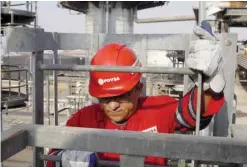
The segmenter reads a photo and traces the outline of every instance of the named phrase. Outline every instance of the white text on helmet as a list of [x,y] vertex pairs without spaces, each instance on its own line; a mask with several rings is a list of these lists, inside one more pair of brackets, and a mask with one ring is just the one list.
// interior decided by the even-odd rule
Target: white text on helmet
[[120,78],[118,77],[113,77],[113,78],[99,79],[98,80],[99,85],[103,85],[104,83],[115,82],[120,80]]

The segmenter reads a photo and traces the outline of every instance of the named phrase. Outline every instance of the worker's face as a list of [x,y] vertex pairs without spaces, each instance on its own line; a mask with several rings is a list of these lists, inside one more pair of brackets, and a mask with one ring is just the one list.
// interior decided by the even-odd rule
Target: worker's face
[[108,98],[99,99],[100,104],[105,114],[114,122],[119,123],[126,120],[136,111],[138,103],[138,98],[140,97],[142,90],[142,83],[138,83],[135,88],[130,91],[127,93],[120,96]]

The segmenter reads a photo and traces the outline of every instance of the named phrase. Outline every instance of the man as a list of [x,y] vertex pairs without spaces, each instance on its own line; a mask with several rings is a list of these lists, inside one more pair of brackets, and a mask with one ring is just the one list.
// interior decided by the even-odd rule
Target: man
[[[197,86],[195,86],[182,98],[178,100],[168,96],[159,96],[141,97],[143,85],[140,80],[142,75],[141,73],[102,72],[90,71],[89,93],[94,97],[98,99],[99,103],[88,106],[78,111],[67,121],[66,125],[74,127],[96,128],[118,130],[124,130],[160,133],[174,133],[175,130],[186,131],[195,129],[196,121]],[[210,123],[212,116],[220,110],[224,102],[223,90],[225,85],[224,79],[218,72],[219,65],[222,61],[218,41],[200,27],[196,27],[193,32],[202,39],[191,42],[190,48],[190,54],[186,63],[190,68],[203,73],[206,80],[204,80],[204,91],[202,95],[201,118],[200,129],[204,128]],[[141,66],[141,64],[133,51],[125,45],[118,43],[110,43],[101,48],[92,59],[91,65],[118,66]],[[62,162],[63,166],[81,163],[86,166],[92,166],[92,161],[96,158],[91,155],[95,155],[101,160],[119,161],[120,156],[113,153],[99,153],[93,154],[89,152],[64,150],[62,151],[53,150],[49,153],[62,155]],[[167,160],[163,158],[149,156],[145,158],[145,164],[162,165],[166,165]],[[50,162],[48,166],[52,166]]]

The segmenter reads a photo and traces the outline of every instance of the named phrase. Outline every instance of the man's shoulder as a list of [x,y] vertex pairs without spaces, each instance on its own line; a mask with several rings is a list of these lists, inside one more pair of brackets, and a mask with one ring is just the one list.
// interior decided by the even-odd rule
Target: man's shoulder
[[154,96],[151,96],[141,97],[140,100],[141,107],[152,106],[157,106],[155,107],[159,106],[162,107],[172,103],[176,103],[177,101],[176,99],[170,96],[166,95],[158,95]]
[[87,106],[86,106],[77,111],[77,112],[85,114],[94,114],[101,111],[100,105],[98,104],[92,104]]
[[176,110],[177,104],[178,101],[174,98],[170,96],[164,95],[157,95],[159,96],[154,96],[142,97],[138,100],[140,100],[138,114],[137,112],[136,117],[140,117],[141,119],[145,119],[152,122],[152,123],[160,119],[161,118],[164,120],[168,118],[170,118],[171,114],[172,116]]
[[67,125],[70,126],[87,127],[93,128],[97,128],[97,122],[99,119],[103,119],[103,112],[101,112],[99,104],[94,104],[87,106],[79,110],[73,114],[67,122]]

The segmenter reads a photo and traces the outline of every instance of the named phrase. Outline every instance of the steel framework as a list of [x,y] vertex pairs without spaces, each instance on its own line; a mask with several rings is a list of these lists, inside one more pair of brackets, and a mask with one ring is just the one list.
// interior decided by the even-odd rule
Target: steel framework
[[[235,75],[237,34],[220,34],[221,45],[224,57],[224,65],[223,69],[226,80],[226,87],[224,91],[226,100],[226,104],[215,117],[214,122],[214,136],[223,136],[226,138],[218,137],[209,137],[180,135],[156,134],[133,132],[113,132],[106,130],[102,130],[82,128],[73,128],[52,126],[47,127],[43,125],[44,121],[44,116],[43,103],[44,95],[43,90],[44,86],[43,70],[50,70],[54,71],[61,70],[86,71],[92,70],[97,71],[113,71],[132,72],[155,73],[163,74],[165,73],[184,74],[185,93],[187,91],[189,82],[188,75],[193,75],[194,72],[185,68],[165,68],[147,67],[147,50],[180,50],[185,51],[185,59],[188,54],[188,46],[190,41],[197,38],[191,34],[172,35],[162,34],[149,35],[145,34],[80,34],[54,33],[46,32],[42,29],[36,29],[21,27],[7,28],[7,52],[33,52],[33,69],[32,73],[33,81],[33,125],[19,125],[3,132],[2,141],[2,162],[28,146],[34,147],[34,153],[33,166],[38,167],[43,166],[43,160],[48,158],[44,154],[43,147],[52,147],[66,149],[75,149],[91,151],[113,152],[121,154],[120,166],[144,166],[144,156],[150,155],[171,158],[179,158],[195,160],[241,164],[246,163],[247,157],[247,138],[231,138],[233,134],[231,130],[240,129],[231,127],[232,114],[235,113],[232,102],[234,93],[234,79]],[[123,42],[136,51],[138,56],[144,65],[144,67],[105,67],[82,65],[65,65],[57,64],[57,50],[72,50],[77,49],[88,50],[92,56],[103,45],[112,41],[117,42]],[[43,64],[43,50],[53,50],[54,54],[54,65],[49,65]],[[57,107],[54,106],[55,122],[57,122]],[[58,82],[56,73],[54,73],[54,83]],[[55,93],[54,104],[57,105],[57,93]],[[199,123],[199,114],[197,114],[197,132]],[[244,134],[247,128],[242,128]],[[199,90],[201,90],[201,84],[199,84]],[[197,103],[200,104],[200,98]],[[59,161],[59,158],[53,160]],[[198,106],[197,111],[200,113]],[[199,98],[201,92],[199,91]]]

